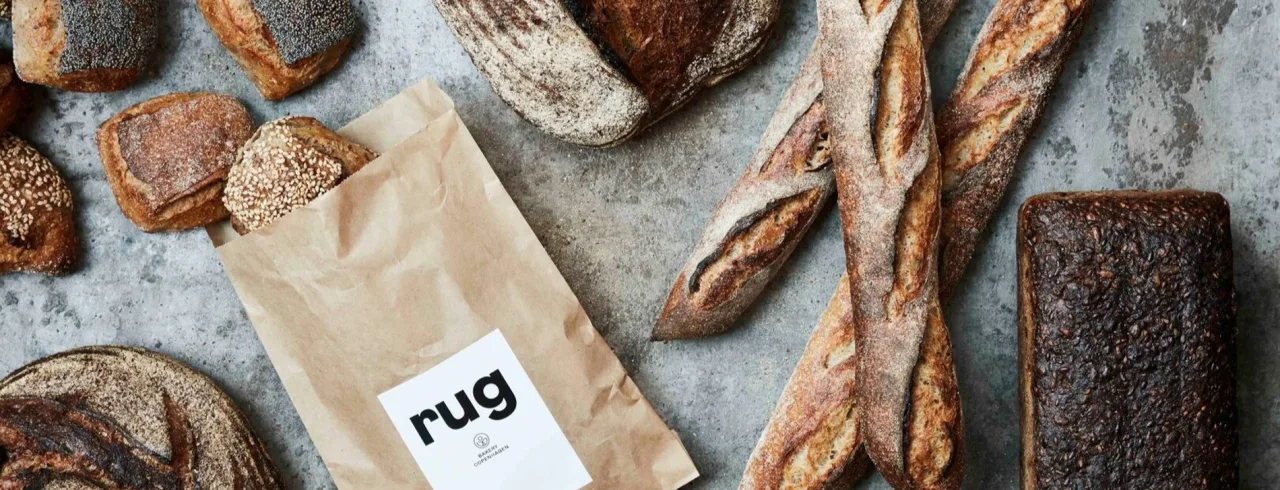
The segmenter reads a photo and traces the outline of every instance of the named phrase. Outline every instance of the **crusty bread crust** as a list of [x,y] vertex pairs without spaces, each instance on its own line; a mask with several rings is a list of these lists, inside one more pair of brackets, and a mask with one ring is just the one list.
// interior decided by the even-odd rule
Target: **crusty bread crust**
[[[815,44],[777,109],[748,166],[713,214],[693,252],[679,273],[655,325],[653,335],[655,341],[705,337],[728,331],[773,278],[806,234],[821,210],[835,193],[834,173],[831,167],[825,105],[822,100],[821,39]],[[930,14],[921,21],[930,27],[925,33],[926,44],[932,41],[953,10],[956,0],[930,0],[919,3]],[[714,279],[704,280],[710,274]]]
[[0,274],[27,272],[58,276],[72,272],[79,261],[79,243],[70,192],[65,182],[51,163],[18,137],[0,132]]
[[955,88],[938,115],[937,130],[943,157],[943,196],[944,214],[942,231],[941,274],[942,296],[947,299],[960,281],[988,223],[1001,201],[1019,157],[1036,125],[1082,29],[1093,0],[1000,0],[988,17]]
[[[436,0],[436,6],[476,65],[502,99],[532,124],[560,139],[583,146],[602,147],[618,145],[688,102],[697,92],[744,68],[763,48],[779,12],[779,0],[631,0],[608,2],[587,0],[539,0]],[[570,7],[582,18],[576,19]]]
[[[133,223],[145,232],[178,231],[207,225],[228,218],[228,213],[222,202],[223,186],[240,147],[247,141],[253,130],[253,120],[244,107],[232,97],[206,93],[177,93],[150,99],[127,109],[101,125],[96,136],[101,161],[120,208]],[[155,117],[162,113],[169,116],[148,126],[146,130],[155,134],[125,134],[135,130],[121,127],[138,118]],[[138,154],[132,156],[122,148],[122,137],[136,142]],[[147,181],[130,168],[143,168],[151,171],[157,181]],[[173,191],[162,187],[174,185],[174,181],[191,184],[170,197]]]
[[[12,6],[12,16],[14,55],[16,70],[21,79],[28,82],[78,92],[107,92],[121,90],[132,85],[140,78],[146,61],[140,59],[138,66],[109,68],[89,68],[65,73],[60,70],[60,65],[67,43],[67,31],[63,23],[62,0],[16,0]],[[158,36],[159,27],[154,18],[138,27],[156,31],[135,34],[139,36]],[[139,4],[153,0],[139,0]]]
[[740,490],[806,490],[844,489],[870,472],[871,465],[861,442],[861,412],[854,397],[857,363],[853,318],[848,279],[844,277],[816,328],[763,433],[752,454],[740,485]]
[[279,101],[314,84],[318,79],[336,67],[352,43],[350,37],[330,47],[321,53],[288,65],[271,38],[262,18],[253,6],[252,0],[197,0],[197,4],[205,19],[222,44],[250,77],[264,98],[271,101]]
[[280,478],[267,451],[235,404],[210,380],[172,359],[149,351],[119,347],[94,347],[74,350],[43,359],[21,368],[0,381],[0,448],[7,464],[0,465],[0,488],[65,488],[78,490],[96,488],[216,488],[232,490],[272,490],[281,488]]
[[819,1],[820,23],[827,49],[823,61],[824,83],[846,249],[859,362],[856,401],[863,412],[865,444],[869,455],[889,483],[899,489],[958,489],[963,475],[963,448],[959,398],[947,335],[938,305],[937,240],[941,214],[939,154],[935,137],[917,5],[909,0],[866,0],[862,2]]
[[5,131],[16,122],[23,109],[25,87],[21,80],[16,75],[10,52],[0,52],[0,133]]

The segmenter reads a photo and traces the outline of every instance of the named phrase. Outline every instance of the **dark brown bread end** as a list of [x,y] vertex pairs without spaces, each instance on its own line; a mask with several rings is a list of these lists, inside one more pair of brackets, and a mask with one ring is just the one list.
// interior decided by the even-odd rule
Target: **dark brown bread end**
[[1219,194],[1187,191],[1149,193],[1129,191],[1038,195],[1024,203],[1019,216],[1019,327],[1023,437],[1023,488],[1235,488],[1238,484],[1235,363],[1236,310],[1228,203]]

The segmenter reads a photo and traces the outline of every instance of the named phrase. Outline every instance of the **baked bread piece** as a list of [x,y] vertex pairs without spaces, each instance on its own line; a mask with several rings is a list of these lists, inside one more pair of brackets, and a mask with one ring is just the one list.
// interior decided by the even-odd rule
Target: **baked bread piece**
[[25,272],[59,275],[70,273],[78,261],[79,251],[71,193],[56,168],[33,148],[17,137],[6,133],[0,133],[0,273]]
[[358,16],[350,0],[197,0],[197,4],[206,20],[223,45],[248,74],[264,98],[273,101],[281,100],[311,85],[338,65],[347,50],[359,26]]
[[4,132],[17,121],[23,109],[25,87],[14,71],[14,67],[10,53],[6,51],[0,51],[0,132]]
[[943,157],[943,217],[940,266],[942,297],[948,299],[960,280],[978,245],[985,228],[1002,200],[1016,164],[1082,31],[1093,0],[999,0],[989,16],[972,50],[955,89],[938,114],[937,133]]
[[304,206],[334,187],[377,157],[375,153],[338,135],[313,118],[292,116],[264,124],[242,148],[228,176],[223,203],[230,212],[233,228],[242,235],[266,226],[297,208]]
[[80,92],[106,92],[120,90],[134,84],[150,61],[157,46],[161,13],[161,0],[13,0],[13,23],[14,55],[18,75],[27,82]]
[[848,280],[845,276],[831,299],[751,456],[739,488],[743,490],[798,490],[847,489],[870,472],[871,466],[864,449],[860,432],[862,415],[854,397],[857,366],[852,307]]
[[240,148],[253,133],[253,120],[245,108],[233,97],[206,93],[179,93],[154,98],[129,108],[102,124],[96,135],[101,159],[118,204],[126,216],[143,231],[149,232],[182,230],[205,225],[228,218],[228,213],[222,202],[223,187]]
[[0,19],[11,19],[11,0],[0,0]]
[[1236,306],[1228,203],[1219,194],[1190,191],[1157,192],[1111,192],[1048,194],[1029,198],[1019,213],[1019,332],[1022,411],[1023,489],[1081,488],[1151,489],[1156,488],[1222,489],[1238,487],[1237,419],[1235,400]]
[[964,472],[961,409],[948,336],[938,303],[937,240],[941,213],[939,151],[935,140],[924,51],[916,3],[909,0],[819,0],[820,24],[827,48],[823,58],[824,97],[827,107],[855,325],[858,365],[855,400],[862,412],[867,453],[888,482],[897,489],[958,489]]
[[779,0],[436,0],[437,8],[475,64],[501,98],[526,119],[544,131],[566,141],[585,146],[601,147],[619,144],[688,102],[697,92],[744,68],[761,50],[779,13]]
[[[779,105],[749,165],[712,216],[692,254],[678,275],[654,328],[653,337],[656,341],[704,337],[728,331],[772,279],[805,235],[820,211],[835,193],[834,175],[831,169],[825,106],[821,98],[822,86],[820,63],[822,46],[819,38]],[[929,28],[924,34],[926,45],[936,36],[953,9],[956,0],[927,0],[920,3],[922,20]]]
[[116,347],[82,348],[46,358],[18,370],[0,382],[0,480],[0,488],[56,488],[62,490],[194,488],[241,490],[262,490],[282,488],[274,465],[264,446],[233,402],[210,380],[174,360],[145,350]]

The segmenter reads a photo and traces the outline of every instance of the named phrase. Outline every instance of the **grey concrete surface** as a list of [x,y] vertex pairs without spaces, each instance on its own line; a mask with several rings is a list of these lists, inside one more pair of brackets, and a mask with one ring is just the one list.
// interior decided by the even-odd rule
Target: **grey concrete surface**
[[[539,133],[503,104],[474,69],[428,0],[357,0],[366,26],[346,64],[316,87],[277,105],[263,101],[206,27],[190,1],[170,3],[162,60],[148,81],[122,93],[91,95],[46,91],[17,132],[35,142],[68,176],[78,205],[86,261],[79,273],[66,278],[0,276],[0,373],[70,347],[108,343],[147,346],[172,355],[213,376],[239,401],[264,436],[291,488],[326,488],[332,486],[203,233],[149,235],[138,232],[119,212],[100,167],[91,134],[99,123],[130,104],[174,90],[210,90],[233,94],[247,103],[260,121],[287,114],[308,114],[338,126],[425,76],[434,76],[450,94],[499,174],[598,326],[658,410],[682,436],[704,475],[692,488],[731,489],[840,274],[842,252],[835,213],[829,213],[736,332],[707,341],[659,344],[646,341],[653,317],[705,220],[743,166],[816,33],[814,0],[788,0],[774,40],[756,64],[633,142],[608,151],[577,149]],[[1055,190],[1192,187],[1224,193],[1232,204],[1240,304],[1239,385],[1243,488],[1273,488],[1280,477],[1280,259],[1280,48],[1280,17],[1272,0],[1135,0],[1123,2],[1099,1],[1083,38],[964,287],[946,313],[953,333],[967,428],[966,488],[1017,488],[1014,211],[1031,194]],[[993,0],[964,0],[930,57],[935,94],[949,90]],[[888,488],[875,477],[857,488]],[[0,44],[8,45],[8,27],[0,27]]]

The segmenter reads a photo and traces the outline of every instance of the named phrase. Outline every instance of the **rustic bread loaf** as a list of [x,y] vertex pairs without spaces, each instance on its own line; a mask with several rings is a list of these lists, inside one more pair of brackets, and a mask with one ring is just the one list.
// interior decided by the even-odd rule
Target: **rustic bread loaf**
[[232,97],[207,93],[178,93],[150,99],[127,109],[101,125],[97,133],[99,153],[107,176],[121,210],[136,226],[147,232],[182,230],[206,225],[227,218],[228,213],[222,202],[223,187],[240,148],[252,134],[255,124],[244,106]]
[[559,138],[575,144],[600,147],[619,144],[688,102],[697,92],[744,68],[761,50],[779,13],[779,0],[436,0],[436,5],[466,51],[500,97],[531,123]]
[[[810,228],[820,211],[835,193],[834,175],[831,169],[825,107],[821,98],[822,86],[820,65],[821,43],[819,38],[777,109],[749,165],[712,216],[692,254],[678,275],[654,328],[653,337],[656,341],[703,337],[728,331],[772,279]],[[927,45],[935,37],[954,7],[956,0],[927,0],[919,2],[930,29],[924,33]]]
[[242,413],[212,381],[169,358],[144,350],[113,347],[83,348],[48,357],[15,371],[0,383],[0,488],[54,488],[65,490],[122,489],[192,489],[265,490],[282,488],[274,464]]
[[72,271],[78,261],[79,251],[71,192],[55,167],[32,147],[17,137],[6,133],[0,133],[0,239],[0,274],[23,272],[63,275]]
[[23,109],[26,88],[16,74],[10,53],[6,51],[0,51],[0,132],[4,132],[17,121]]
[[1113,192],[1050,194],[1029,198],[1018,216],[1019,326],[1023,488],[1032,490],[1087,488],[1153,489],[1158,488],[1224,489],[1238,487],[1238,471],[1235,360],[1236,312],[1229,207],[1221,195],[1191,191],[1156,192]]
[[206,20],[223,45],[243,68],[266,100],[281,100],[311,85],[338,65],[359,28],[358,15],[349,0],[197,0],[197,4]]
[[939,154],[934,132],[923,43],[916,3],[909,0],[868,0],[861,2],[819,0],[820,23],[827,49],[823,59],[824,99],[827,106],[840,211],[842,218],[859,364],[854,398],[863,415],[863,435],[869,456],[890,484],[899,489],[958,489],[963,475],[963,434],[960,403],[947,330],[943,322],[938,299],[937,240],[941,211]]
[[11,0],[0,0],[0,19],[11,19]]
[[27,82],[80,92],[106,92],[120,90],[135,83],[149,63],[158,44],[162,5],[160,0],[117,0],[95,1],[67,0],[12,0],[14,55],[18,75]]
[[223,203],[231,214],[231,222],[237,233],[246,234],[269,224],[320,196],[377,157],[375,153],[338,135],[313,118],[294,116],[263,124],[242,148],[228,175]]
[[1092,0],[999,0],[988,17],[955,88],[938,115],[937,131],[943,158],[943,217],[940,266],[942,297],[949,298],[974,254],[985,228],[1002,200],[1018,159],[1042,112],[1084,25]]
[[871,466],[864,449],[860,432],[862,415],[854,397],[857,362],[848,277],[842,279],[806,348],[747,464],[739,490],[799,490],[846,489],[869,473]]

